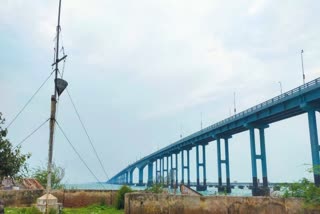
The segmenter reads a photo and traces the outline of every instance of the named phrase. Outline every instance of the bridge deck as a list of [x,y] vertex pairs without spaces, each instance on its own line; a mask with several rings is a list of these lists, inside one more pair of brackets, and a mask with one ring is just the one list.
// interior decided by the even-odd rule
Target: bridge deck
[[320,78],[316,79],[264,102],[252,107],[233,116],[207,127],[186,137],[181,139],[176,142],[149,155],[139,160],[122,170],[112,178],[115,178],[127,171],[129,171],[137,167],[141,167],[160,158],[179,152],[185,149],[190,149],[195,146],[201,144],[206,144],[218,138],[221,138],[233,135],[247,130],[251,127],[266,125],[282,120],[305,113],[308,107],[316,108],[319,109],[320,105]]

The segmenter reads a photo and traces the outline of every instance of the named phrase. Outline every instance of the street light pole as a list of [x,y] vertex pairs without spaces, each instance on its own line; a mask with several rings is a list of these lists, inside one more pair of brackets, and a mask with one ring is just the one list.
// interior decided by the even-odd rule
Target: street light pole
[[234,91],[234,114],[236,114],[236,93]]
[[281,81],[277,82],[279,83],[280,89],[280,94],[282,94],[282,85]]
[[302,70],[303,84],[305,84],[305,76],[304,69],[303,58],[303,54],[304,52],[302,48],[301,53],[301,58]]

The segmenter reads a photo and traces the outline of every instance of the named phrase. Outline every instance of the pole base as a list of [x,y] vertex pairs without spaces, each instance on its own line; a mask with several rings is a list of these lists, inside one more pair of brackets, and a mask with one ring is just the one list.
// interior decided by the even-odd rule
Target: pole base
[[197,191],[206,191],[207,189],[207,185],[197,185],[196,188]]
[[252,196],[270,196],[270,188],[268,187],[253,187],[252,190]]

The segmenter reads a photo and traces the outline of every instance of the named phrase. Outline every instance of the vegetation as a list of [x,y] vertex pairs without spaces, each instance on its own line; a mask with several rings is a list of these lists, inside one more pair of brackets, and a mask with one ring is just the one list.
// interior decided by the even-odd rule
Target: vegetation
[[3,129],[1,126],[5,123],[5,119],[3,117],[2,119],[2,114],[0,111],[0,179],[4,177],[10,176],[11,177],[16,177],[16,178],[22,175],[24,171],[25,171],[29,170],[27,169],[26,160],[30,158],[31,154],[21,154],[21,150],[20,152],[21,147],[20,146],[13,148],[12,144],[10,142],[6,137],[8,132],[7,133],[7,129]]
[[120,209],[124,209],[125,198],[125,194],[128,193],[132,192],[133,190],[129,187],[125,185],[123,186],[122,186],[119,190],[117,194],[115,207],[119,210]]
[[[53,189],[60,189],[64,187],[64,185],[60,183],[64,177],[65,173],[65,169],[61,167],[60,167],[53,163],[52,165],[52,169],[51,186]],[[35,169],[32,174],[32,177],[38,180],[41,185],[45,187],[47,183],[47,174],[48,176],[47,168],[42,166]]]
[[163,185],[160,183],[154,183],[154,184],[146,189],[146,192],[157,193],[162,193],[163,191]]
[[[304,201],[306,206],[309,207],[319,207],[320,205],[320,187],[315,186],[314,182],[310,182],[307,178],[304,178],[298,182],[293,183],[289,184],[284,184],[280,185],[285,189],[283,196],[284,198],[293,197],[302,198]],[[317,168],[313,168],[306,170],[311,173],[315,172],[319,172],[319,167],[315,167]]]
[[316,187],[312,182],[305,178],[304,178],[298,182],[289,184],[284,184],[285,190],[283,197],[288,198],[288,197],[292,197],[303,198],[306,205],[315,206],[320,206],[320,187]]
[[[122,214],[125,212],[122,210],[118,210],[112,207],[105,206],[101,205],[94,205],[90,206],[82,208],[64,208],[62,213],[65,214],[86,214],[90,213],[99,214]],[[8,214],[36,214],[40,213],[36,207],[32,207],[30,208],[5,208],[5,213]]]

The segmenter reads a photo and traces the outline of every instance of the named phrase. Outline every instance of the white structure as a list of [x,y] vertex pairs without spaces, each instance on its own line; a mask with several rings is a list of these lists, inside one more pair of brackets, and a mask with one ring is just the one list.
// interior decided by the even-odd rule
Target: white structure
[[54,209],[59,213],[59,211],[62,207],[62,204],[60,203],[58,203],[58,199],[54,196],[51,194],[46,194],[37,199],[37,208],[43,213],[47,212],[46,211],[47,208],[48,210],[48,211],[53,208]]

